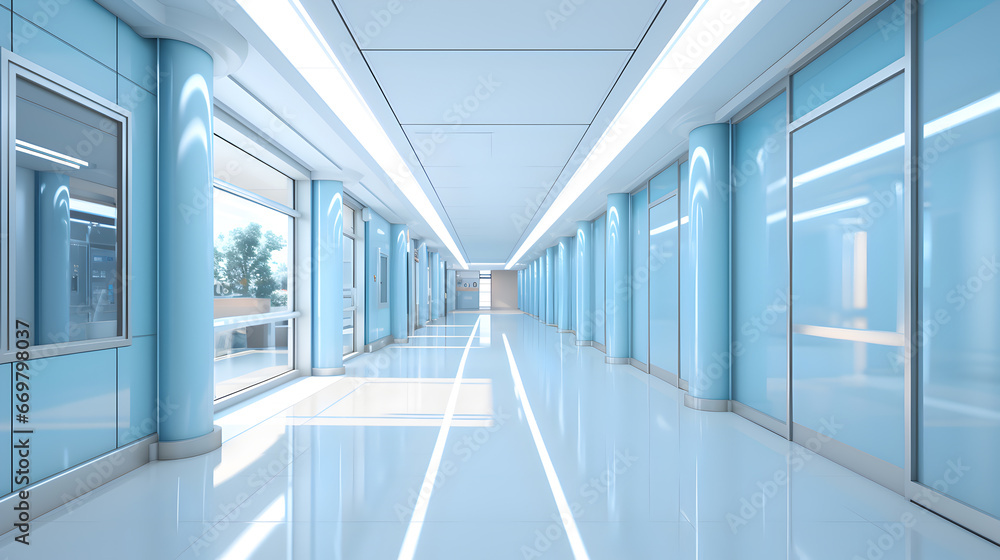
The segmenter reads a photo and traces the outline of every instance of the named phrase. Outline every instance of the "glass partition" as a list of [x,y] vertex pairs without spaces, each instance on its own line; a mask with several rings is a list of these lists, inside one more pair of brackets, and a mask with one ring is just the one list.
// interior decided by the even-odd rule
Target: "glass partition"
[[[678,197],[673,195],[649,210],[650,241],[649,252],[650,287],[649,294],[650,364],[651,372],[660,376],[672,377],[677,375],[679,363],[679,300],[678,281],[679,277],[678,214]],[[677,170],[675,166],[670,168],[676,177]]]
[[783,92],[736,125],[733,130],[732,265],[732,335],[734,354],[732,369],[732,393],[735,400],[783,422],[787,415],[787,315],[789,303],[787,233],[787,165],[786,148],[787,96]]
[[[1000,56],[1000,36],[996,31],[1000,18],[1000,0],[967,1],[929,0],[922,7],[919,35],[921,58],[919,76],[920,183],[919,188],[921,235],[919,310],[921,320],[916,340],[919,352],[918,441],[917,481],[995,517],[1000,517],[1000,414],[1000,346],[996,340],[1000,327],[1000,282],[998,258],[1000,251],[1000,164]],[[972,58],[967,53],[982,53]]]
[[836,425],[835,439],[901,468],[904,464],[904,408],[902,355],[904,326],[903,286],[904,76],[898,76],[796,131],[792,136],[793,292],[793,374],[794,422],[826,434],[830,425]]

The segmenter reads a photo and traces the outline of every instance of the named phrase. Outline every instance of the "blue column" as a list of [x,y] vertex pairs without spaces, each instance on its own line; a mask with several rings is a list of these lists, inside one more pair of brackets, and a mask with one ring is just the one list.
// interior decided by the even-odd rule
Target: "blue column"
[[171,413],[162,415],[159,424],[160,458],[182,458],[207,452],[221,446],[221,430],[213,428],[214,372],[213,296],[211,290],[191,287],[210,286],[213,278],[213,215],[212,154],[213,60],[206,52],[189,44],[173,40],[159,40],[159,105],[158,270],[158,336],[159,352],[158,394],[160,402],[175,407]]
[[578,346],[593,341],[593,304],[594,300],[592,278],[593,257],[592,238],[593,224],[589,221],[578,221],[576,231],[576,268],[573,275],[575,284],[575,329]]
[[571,303],[570,274],[571,246],[572,238],[568,237],[562,237],[558,239],[557,252],[558,283],[557,296],[557,323],[559,331],[566,332],[572,331],[570,307]]
[[536,262],[532,261],[529,265],[528,283],[529,303],[528,301],[529,313],[534,316],[537,316],[536,303]]
[[417,280],[417,306],[418,328],[427,324],[430,319],[430,313],[427,299],[428,289],[428,253],[426,243],[421,240],[418,247]]
[[692,376],[689,382],[689,392],[685,397],[685,404],[690,407],[706,410],[727,410],[730,394],[729,255],[730,230],[729,209],[730,177],[730,126],[726,124],[713,124],[700,127],[691,132],[689,139],[690,189],[689,199],[680,202],[689,206],[689,244],[694,285],[693,312],[695,319],[692,340]]
[[607,350],[606,363],[629,363],[630,349],[629,329],[630,325],[629,273],[630,207],[630,196],[627,192],[608,195],[606,233],[606,314]]
[[391,333],[395,343],[406,343],[408,336],[407,327],[407,270],[409,237],[408,226],[401,224],[391,224],[390,269],[390,299]]
[[38,295],[35,299],[35,323],[33,327],[37,334],[37,344],[60,344],[69,341],[70,331],[70,299],[72,274],[70,268],[70,217],[69,176],[52,172],[35,172],[37,190],[36,207],[36,240],[35,252],[37,256],[35,263],[27,262],[24,266],[36,266],[35,275]]
[[312,265],[311,332],[312,375],[339,375],[345,373],[343,362],[343,264],[344,260],[343,209],[343,182],[331,180],[313,180],[311,186],[311,199]]
[[429,252],[430,279],[431,285],[431,295],[430,316],[431,320],[437,320],[440,316],[440,281],[439,277],[440,259],[440,254],[437,252]]

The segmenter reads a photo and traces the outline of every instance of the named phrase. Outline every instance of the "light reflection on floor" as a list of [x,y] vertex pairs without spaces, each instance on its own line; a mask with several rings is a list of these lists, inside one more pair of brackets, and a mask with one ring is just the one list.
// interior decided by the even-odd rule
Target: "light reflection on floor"
[[[126,558],[399,559],[406,532],[417,535],[414,559],[574,558],[611,559],[677,558],[683,560],[746,559],[983,559],[1000,557],[998,548],[857,475],[732,414],[696,412],[680,405],[684,393],[627,365],[604,365],[603,354],[524,315],[484,315],[478,331],[471,328],[480,315],[457,314],[419,331],[410,348],[391,347],[348,361],[348,375],[340,378],[303,378],[218,415],[225,442],[222,449],[198,458],[149,464],[33,522],[31,547],[12,543],[13,532],[0,539],[0,558]],[[455,389],[454,409],[436,470],[428,468]],[[411,522],[429,471],[432,491],[424,501],[422,521]],[[572,514],[579,542],[563,522],[567,508]],[[467,358],[462,381],[454,383],[463,353]],[[509,339],[510,359],[502,337]]]

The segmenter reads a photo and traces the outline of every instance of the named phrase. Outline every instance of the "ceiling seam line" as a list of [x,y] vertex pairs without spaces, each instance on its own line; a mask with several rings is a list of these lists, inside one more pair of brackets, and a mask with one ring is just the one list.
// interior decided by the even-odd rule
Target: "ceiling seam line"
[[[420,161],[415,148],[403,129],[400,121],[387,97],[387,96],[364,53],[361,49],[354,34],[339,7],[336,0],[332,0],[331,3],[333,6],[356,47],[361,55],[363,60],[385,101],[393,117],[400,129],[403,135],[414,154],[417,158],[417,162],[431,187],[431,189],[438,201],[445,216],[455,232],[456,243],[459,247],[460,252],[464,252],[467,260],[468,253],[461,239],[458,235],[453,222],[448,211],[433,185],[433,183]],[[461,260],[464,256],[460,254],[455,256]],[[433,234],[433,228],[427,224]],[[447,248],[442,238],[441,243]],[[421,214],[417,211],[418,216]]]
[[[625,63],[611,88],[609,89],[608,93],[595,114],[588,129],[584,134],[573,153],[578,149],[580,144],[589,132],[590,127],[596,119],[607,102],[608,99],[613,92],[618,83],[634,57],[636,51],[638,50],[642,43],[648,35],[652,27],[662,12],[662,11],[666,4],[666,0],[664,0],[654,16],[651,20],[646,30],[638,42],[635,50],[632,51],[632,54]],[[559,181],[559,177],[561,177],[562,173],[561,171],[560,173],[546,195],[546,199],[549,193],[555,188],[555,184]],[[531,220],[529,220],[529,225],[533,222],[538,215],[538,213],[541,209],[541,205],[532,216]],[[522,243],[522,239],[526,239],[525,234],[528,230],[527,226],[519,239],[517,243]],[[510,253],[509,261],[517,251],[517,244],[515,244],[514,250]],[[567,164],[567,166],[572,159],[573,155],[571,154]],[[551,207],[550,203],[549,207]]]

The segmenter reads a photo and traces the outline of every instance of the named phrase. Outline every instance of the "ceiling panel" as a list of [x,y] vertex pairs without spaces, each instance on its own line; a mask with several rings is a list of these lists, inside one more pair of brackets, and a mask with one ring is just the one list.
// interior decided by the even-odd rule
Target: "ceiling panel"
[[425,169],[436,190],[441,191],[447,189],[471,189],[479,191],[490,190],[507,190],[513,188],[543,188],[547,190],[552,184],[563,167],[529,167],[481,166],[479,167],[429,167]]
[[444,206],[449,209],[458,208],[478,207],[495,208],[499,206],[516,206],[527,200],[533,200],[539,195],[540,189],[536,188],[508,188],[504,189],[437,189],[438,193]]
[[444,125],[426,125],[422,126],[405,126],[404,131],[416,148],[422,164],[429,167],[473,166],[492,163],[513,166],[562,166],[571,155],[588,127],[584,125],[495,125],[489,126],[475,125],[448,126]]
[[590,124],[628,59],[630,51],[370,51],[365,53],[371,67],[398,119],[401,124]]
[[[573,0],[540,2],[536,0],[428,0],[388,3],[365,0],[335,0],[360,47],[366,49],[634,49],[664,0]],[[391,12],[387,9],[392,5],[399,7]]]

